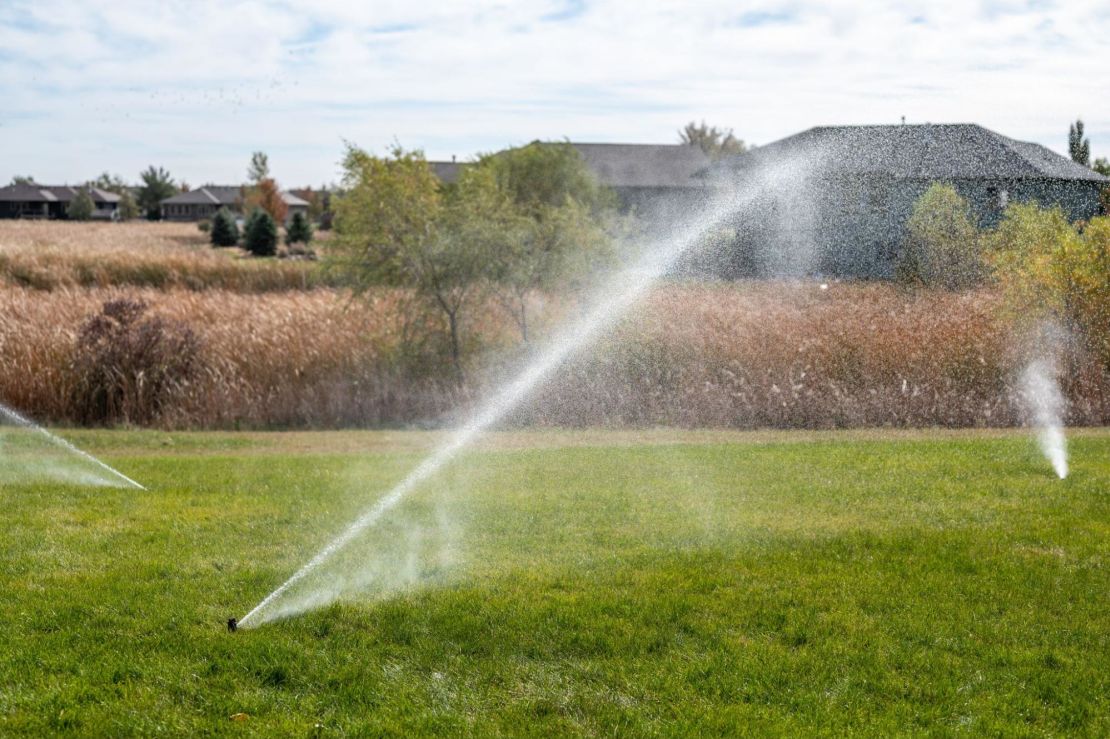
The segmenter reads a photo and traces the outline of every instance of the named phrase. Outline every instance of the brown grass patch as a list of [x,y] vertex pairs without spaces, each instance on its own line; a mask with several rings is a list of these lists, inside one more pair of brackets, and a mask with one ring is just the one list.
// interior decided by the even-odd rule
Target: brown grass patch
[[[573,359],[509,421],[517,425],[754,428],[1008,426],[1022,422],[1013,382],[1023,357],[1001,317],[995,293],[908,292],[882,284],[835,284],[823,292],[812,284],[745,283],[721,285],[670,285],[657,288],[639,309],[598,344]],[[146,301],[155,314],[190,325],[201,338],[202,368],[180,400],[160,418],[159,425],[181,428],[291,427],[310,428],[445,423],[504,380],[522,356],[511,327],[492,306],[478,312],[469,327],[482,365],[472,367],[466,387],[454,385],[445,355],[424,354],[415,368],[402,351],[401,292],[382,289],[355,303],[330,288],[249,295],[223,290],[61,288],[48,293],[26,288],[0,288],[0,399],[39,419],[72,423],[71,380],[66,370],[78,327],[107,300],[125,297]],[[1073,424],[1101,425],[1110,420],[1110,377],[1090,360],[1072,369],[1067,386]]]

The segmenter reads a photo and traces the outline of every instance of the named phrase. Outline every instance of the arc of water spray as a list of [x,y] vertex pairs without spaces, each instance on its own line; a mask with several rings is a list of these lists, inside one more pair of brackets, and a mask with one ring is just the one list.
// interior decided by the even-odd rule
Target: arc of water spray
[[574,351],[584,345],[621,316],[701,238],[754,198],[761,185],[788,167],[781,165],[764,172],[742,192],[729,193],[724,200],[704,209],[708,216],[672,239],[663,247],[648,253],[634,268],[623,271],[609,284],[606,294],[580,321],[562,331],[544,352],[501,392],[495,396],[443,445],[424,460],[401,482],[370,507],[279,587],[268,595],[237,622],[241,626],[251,626],[258,615],[275,602],[295,584],[314,571],[370,527],[376,524],[384,514],[399,503],[415,487],[429,478],[455,457],[482,432],[500,420]]
[[146,491],[144,486],[64,439],[48,431],[4,404],[0,404],[0,414],[17,424],[34,431],[45,437],[52,444],[72,453],[101,468],[117,478],[138,489]]

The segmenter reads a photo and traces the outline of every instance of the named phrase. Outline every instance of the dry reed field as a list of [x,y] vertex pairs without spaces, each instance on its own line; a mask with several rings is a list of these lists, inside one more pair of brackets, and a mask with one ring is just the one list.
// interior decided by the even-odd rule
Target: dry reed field
[[324,278],[316,264],[301,261],[252,259],[239,249],[212,249],[207,234],[201,232],[194,223],[179,223],[136,221],[124,223],[0,220],[0,283],[49,290],[65,287],[101,287],[124,286],[199,290],[216,289],[253,293],[309,288],[320,284]]
[[[671,284],[655,289],[641,309],[592,349],[576,357],[510,421],[519,425],[701,426],[727,428],[820,428],[878,426],[1006,426],[1021,423],[1013,381],[1027,354],[1002,322],[994,293],[907,292],[885,284],[832,284],[826,291],[813,284],[738,283],[714,285]],[[104,288],[60,288],[47,292],[24,287],[0,288],[0,399],[41,420],[75,422],[73,358],[82,324],[107,301],[126,297],[149,303],[151,313],[190,327],[200,340],[197,370],[158,414],[157,425],[182,428],[322,428],[446,423],[506,376],[526,356],[510,325],[491,304],[467,326],[476,358],[462,387],[456,384],[443,355],[422,354],[419,372],[407,363],[401,292],[384,289],[359,302],[331,289],[245,294],[223,290]],[[1073,424],[1097,425],[1110,421],[1107,373],[1081,356],[1066,384]]]

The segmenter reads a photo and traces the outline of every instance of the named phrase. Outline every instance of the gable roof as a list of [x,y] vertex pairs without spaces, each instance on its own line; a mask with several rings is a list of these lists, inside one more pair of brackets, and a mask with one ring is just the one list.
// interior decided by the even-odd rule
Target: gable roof
[[699,147],[685,144],[628,144],[570,143],[579,152],[588,167],[603,184],[616,188],[678,188],[703,187],[704,183],[696,176],[709,165],[710,160]]
[[1110,182],[1108,178],[1034,143],[1017,141],[975,124],[919,124],[911,125],[828,126],[813,128],[724,160],[715,169],[740,173],[786,157],[812,157],[821,164],[822,173],[846,175],[878,175],[911,179],[1060,179]]
[[163,200],[162,204],[188,205],[197,204],[229,206],[235,205],[241,196],[241,188],[237,186],[227,186],[207,185],[184,193],[180,193]]
[[89,194],[95,203],[108,204],[119,203],[120,195],[96,187],[50,186],[21,183],[0,187],[0,202],[56,202],[67,203],[72,201],[81,189],[85,189]]
[[[240,203],[243,190],[242,186],[216,185],[206,185],[184,193],[180,193],[163,200],[161,204],[180,205],[212,205],[233,207]],[[281,191],[280,196],[287,206],[309,206],[308,202],[287,191]]]

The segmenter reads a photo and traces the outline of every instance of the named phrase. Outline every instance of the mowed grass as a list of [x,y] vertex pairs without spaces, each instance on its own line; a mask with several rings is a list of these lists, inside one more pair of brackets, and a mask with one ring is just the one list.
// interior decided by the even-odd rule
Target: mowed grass
[[[84,735],[683,735],[903,733],[1106,736],[1109,732],[1110,431],[1074,434],[1070,479],[1057,481],[1028,438],[1015,433],[742,433],[654,432],[496,434],[400,509],[339,562],[385,574],[324,608],[229,635],[223,621],[241,616],[418,461],[434,436],[415,433],[185,434],[92,431],[66,434],[149,486],[149,492],[36,483],[4,484],[0,573],[0,734],[44,735],[67,730]],[[413,549],[432,555],[390,572]]]

